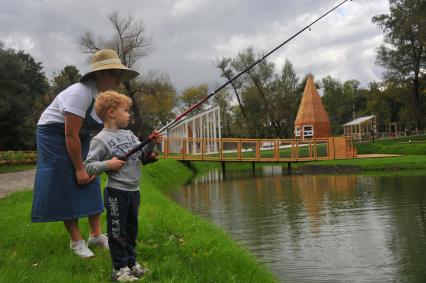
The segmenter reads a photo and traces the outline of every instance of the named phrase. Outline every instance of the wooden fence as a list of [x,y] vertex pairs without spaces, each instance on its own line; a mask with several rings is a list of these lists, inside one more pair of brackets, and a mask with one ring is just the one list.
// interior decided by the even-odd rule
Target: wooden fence
[[343,159],[351,159],[356,157],[356,150],[353,146],[352,139],[347,137],[332,137],[328,138],[304,140],[284,139],[246,139],[224,138],[220,139],[210,138],[169,138],[163,139],[160,148],[160,157],[181,160],[222,161],[241,161],[274,162],[309,161],[318,160]]
[[[331,138],[303,140],[283,139],[247,139],[225,138],[220,139],[206,138],[164,138],[159,147],[159,158],[168,158],[177,160],[220,161],[231,161],[282,162],[309,161],[319,160],[342,159],[351,159],[357,156],[352,139],[347,137],[329,137]],[[36,164],[36,151],[6,151],[0,153],[0,165]]]

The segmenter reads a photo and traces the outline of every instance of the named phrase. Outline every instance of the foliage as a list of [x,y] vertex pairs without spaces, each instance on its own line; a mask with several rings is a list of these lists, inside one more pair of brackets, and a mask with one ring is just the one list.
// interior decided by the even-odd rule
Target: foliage
[[35,161],[36,159],[36,152],[34,151],[1,151],[0,154],[0,161],[15,161],[30,160]]
[[233,137],[232,128],[232,118],[230,114],[231,110],[230,99],[231,101],[231,96],[228,91],[225,89],[223,90],[222,90],[214,96],[214,100],[212,102],[214,105],[219,106],[222,126],[223,130],[221,130],[222,136],[223,137]]
[[0,44],[0,133],[0,150],[17,149],[29,149],[34,148],[34,130],[39,115],[38,108],[33,106],[36,104],[42,104],[43,96],[49,91],[49,85],[47,79],[42,71],[42,66],[40,62],[36,62],[29,54],[11,49],[5,48],[3,44]]
[[426,11],[426,5],[424,0],[389,0],[390,8],[390,14],[382,14],[374,16],[372,21],[378,25],[385,33],[385,43],[379,47],[377,55],[377,62],[386,68],[385,78],[411,89],[411,98],[407,99],[411,101],[411,105],[413,109],[416,127],[425,124],[426,120],[421,120],[421,104],[420,89],[422,77],[425,77],[426,61],[426,50],[424,42]]
[[[182,112],[186,110],[204,98],[208,95],[208,85],[206,84],[201,84],[201,85],[189,87],[183,90],[181,95],[178,100],[179,104],[180,112]],[[203,107],[200,107],[191,112],[189,116],[192,116],[202,111]],[[208,101],[202,105],[205,107],[208,105]]]
[[174,114],[172,111],[176,104],[176,91],[167,75],[154,75],[153,73],[143,78],[144,87],[141,94],[137,95],[139,107],[142,113],[142,119],[148,122],[148,128],[144,129],[144,134],[150,133],[154,128],[158,129],[174,118]]
[[63,70],[58,75],[53,78],[52,87],[52,92],[55,96],[61,92],[73,84],[77,83],[79,80],[81,76],[78,69],[75,66],[71,65],[67,65],[69,66],[65,66]]
[[303,91],[299,91],[299,79],[296,74],[292,64],[287,58],[282,68],[280,75],[276,77],[276,81],[274,90],[275,94],[272,99],[273,108],[276,112],[276,116],[280,127],[280,136],[289,137],[293,137],[293,124],[296,118]]
[[20,166],[24,166],[22,167],[26,168],[29,166],[33,166],[36,164],[37,156],[35,151],[0,151],[0,172],[8,172],[13,171],[13,168],[7,168],[9,167],[20,168]]
[[[246,111],[241,98],[239,92],[241,88],[242,82],[239,78],[230,83],[231,86],[237,100],[239,108],[238,110],[241,114],[242,118],[244,119],[244,123],[241,123],[241,127],[247,128],[248,132],[253,136],[253,131],[251,123],[246,113]],[[225,78],[229,81],[235,77],[235,75],[231,65],[233,59],[229,58],[222,58],[221,60],[217,60],[216,66],[221,72],[221,77]],[[230,134],[230,125],[232,124],[232,120],[228,118],[226,126]],[[231,113],[228,115],[223,115],[229,118],[232,118]],[[231,109],[228,110],[231,111]]]
[[[274,80],[274,64],[266,60],[262,60],[243,75],[244,80],[242,85],[243,87],[243,92],[248,92],[245,97],[249,97],[251,105],[257,104],[256,110],[263,112],[262,119],[260,119],[259,115],[252,115],[251,111],[247,111],[255,128],[255,136],[262,137],[266,135],[271,136],[278,136],[280,131],[276,112],[273,108],[272,97],[276,94],[273,92]],[[240,72],[252,65],[261,58],[264,54],[255,54],[254,49],[250,47],[241,52],[240,52],[232,62],[232,66],[236,71]],[[257,95],[250,95],[254,93]],[[250,110],[254,110],[252,107]]]
[[322,100],[331,122],[333,134],[342,134],[342,125],[355,118],[355,110],[362,105],[358,105],[362,99],[359,95],[358,90],[360,82],[353,80],[347,81],[342,84],[341,82],[329,76],[322,79],[323,95]]

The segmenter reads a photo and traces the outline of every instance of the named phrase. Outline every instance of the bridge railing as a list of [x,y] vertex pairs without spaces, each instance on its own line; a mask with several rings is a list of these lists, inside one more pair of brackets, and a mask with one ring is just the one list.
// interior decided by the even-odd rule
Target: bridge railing
[[303,140],[287,139],[265,139],[209,138],[164,138],[159,146],[161,158],[170,158],[178,160],[194,160],[217,161],[255,161],[259,162],[296,161],[326,160],[331,159],[350,159],[356,157],[356,151],[353,147],[352,139],[347,137],[333,137],[329,138]]

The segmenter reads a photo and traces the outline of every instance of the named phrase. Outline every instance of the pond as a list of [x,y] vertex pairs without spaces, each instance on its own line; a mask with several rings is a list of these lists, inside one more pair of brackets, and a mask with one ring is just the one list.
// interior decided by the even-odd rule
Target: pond
[[284,175],[280,167],[266,167],[253,173],[249,172],[227,172],[225,179],[220,170],[214,170],[192,180],[190,184],[169,194],[171,198],[189,210],[208,219],[228,232],[232,238],[244,246],[284,282],[426,282],[426,176],[402,176],[324,175]]

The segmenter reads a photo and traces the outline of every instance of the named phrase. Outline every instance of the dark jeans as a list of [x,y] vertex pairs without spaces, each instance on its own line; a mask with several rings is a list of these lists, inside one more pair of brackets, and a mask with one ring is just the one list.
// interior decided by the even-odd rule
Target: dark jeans
[[117,270],[126,266],[133,267],[136,261],[136,241],[138,230],[138,211],[140,203],[140,195],[139,191],[131,192],[107,187],[104,191],[104,197],[105,207],[107,211],[107,228],[108,240],[113,268]]

